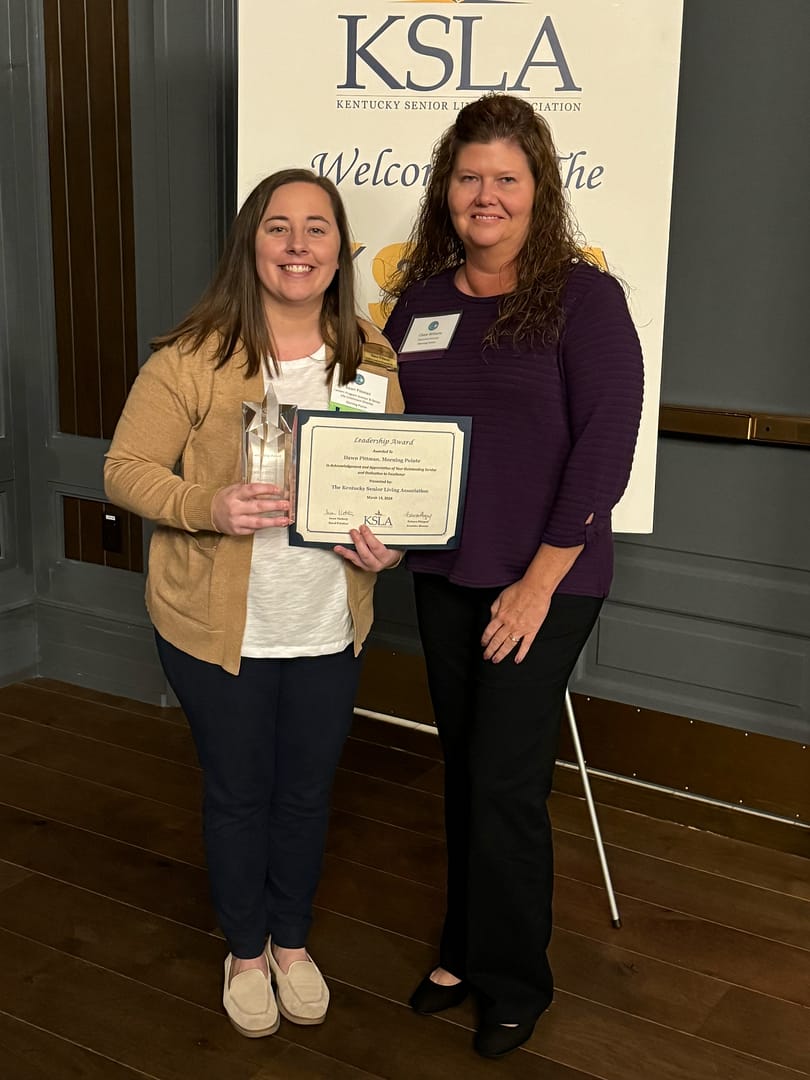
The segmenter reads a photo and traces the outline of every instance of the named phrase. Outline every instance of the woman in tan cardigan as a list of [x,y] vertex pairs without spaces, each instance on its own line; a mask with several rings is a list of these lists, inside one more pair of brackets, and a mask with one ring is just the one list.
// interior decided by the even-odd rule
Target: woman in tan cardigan
[[326,409],[333,381],[349,383],[361,367],[387,380],[386,411],[402,412],[394,353],[376,329],[356,316],[350,234],[340,197],[332,182],[304,170],[286,170],[264,179],[248,197],[234,222],[216,276],[196,306],[174,330],[157,340],[126,401],[104,468],[108,499],[155,522],[147,585],[147,603],[163,668],[189,720],[204,777],[204,831],[212,899],[228,945],[222,1002],[235,1028],[251,1038],[271,1034],[279,1027],[279,1011],[292,1022],[317,1025],[325,1018],[330,993],[305,947],[324,846],[331,786],[341,748],[349,729],[359,670],[359,654],[372,619],[372,593],[376,572],[397,563],[400,554],[388,549],[364,526],[350,535],[354,546],[328,550],[292,547],[286,542],[289,504],[273,484],[241,482],[242,401],[261,401],[272,383],[278,400],[312,409]]

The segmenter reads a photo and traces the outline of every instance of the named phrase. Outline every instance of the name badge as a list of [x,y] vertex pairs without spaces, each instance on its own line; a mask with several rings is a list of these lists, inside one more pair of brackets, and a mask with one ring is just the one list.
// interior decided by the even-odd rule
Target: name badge
[[428,352],[438,352],[446,350],[449,346],[461,317],[461,312],[431,316],[413,317],[400,347],[400,353],[405,354]]
[[354,380],[348,384],[340,385],[341,365],[335,364],[330,395],[329,410],[340,412],[359,412],[380,413],[385,412],[388,385],[388,381],[385,376],[372,373],[364,369],[358,371]]

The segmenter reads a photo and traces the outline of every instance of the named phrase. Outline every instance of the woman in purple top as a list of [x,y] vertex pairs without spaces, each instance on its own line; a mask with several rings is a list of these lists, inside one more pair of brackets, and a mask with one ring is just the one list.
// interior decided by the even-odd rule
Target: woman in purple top
[[[474,1048],[486,1057],[499,1057],[525,1042],[554,996],[547,951],[551,931],[552,841],[547,808],[566,684],[609,588],[612,571],[611,511],[629,480],[644,387],[641,351],[620,285],[586,259],[575,241],[550,130],[529,104],[510,95],[491,95],[465,106],[434,148],[431,177],[411,239],[412,253],[389,290],[396,304],[384,332],[400,354],[400,382],[409,413],[473,416],[468,483],[460,544],[455,550],[412,552],[419,625],[446,767],[445,804],[448,857],[447,907],[438,964],[415,989],[410,1005],[421,1014],[458,1005],[473,989],[482,1007]],[[424,329],[435,323],[431,348],[423,352]]]

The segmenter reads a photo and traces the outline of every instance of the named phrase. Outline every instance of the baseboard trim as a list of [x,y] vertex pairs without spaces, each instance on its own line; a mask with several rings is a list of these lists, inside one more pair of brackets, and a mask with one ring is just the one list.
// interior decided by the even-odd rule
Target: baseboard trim
[[[808,831],[808,845],[810,845],[810,823],[770,813],[741,805],[733,804],[716,799],[655,784],[585,766],[589,777],[621,784],[673,798],[739,814],[747,815],[793,828]],[[576,763],[557,759],[556,764],[557,768],[571,770],[578,773],[580,768]]]

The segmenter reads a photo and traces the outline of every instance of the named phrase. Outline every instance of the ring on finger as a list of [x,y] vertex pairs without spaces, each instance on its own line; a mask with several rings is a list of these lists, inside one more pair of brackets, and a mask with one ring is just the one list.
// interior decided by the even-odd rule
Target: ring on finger
[[509,638],[510,640],[513,644],[517,644],[520,640],[520,636],[516,636],[512,634],[509,634]]

